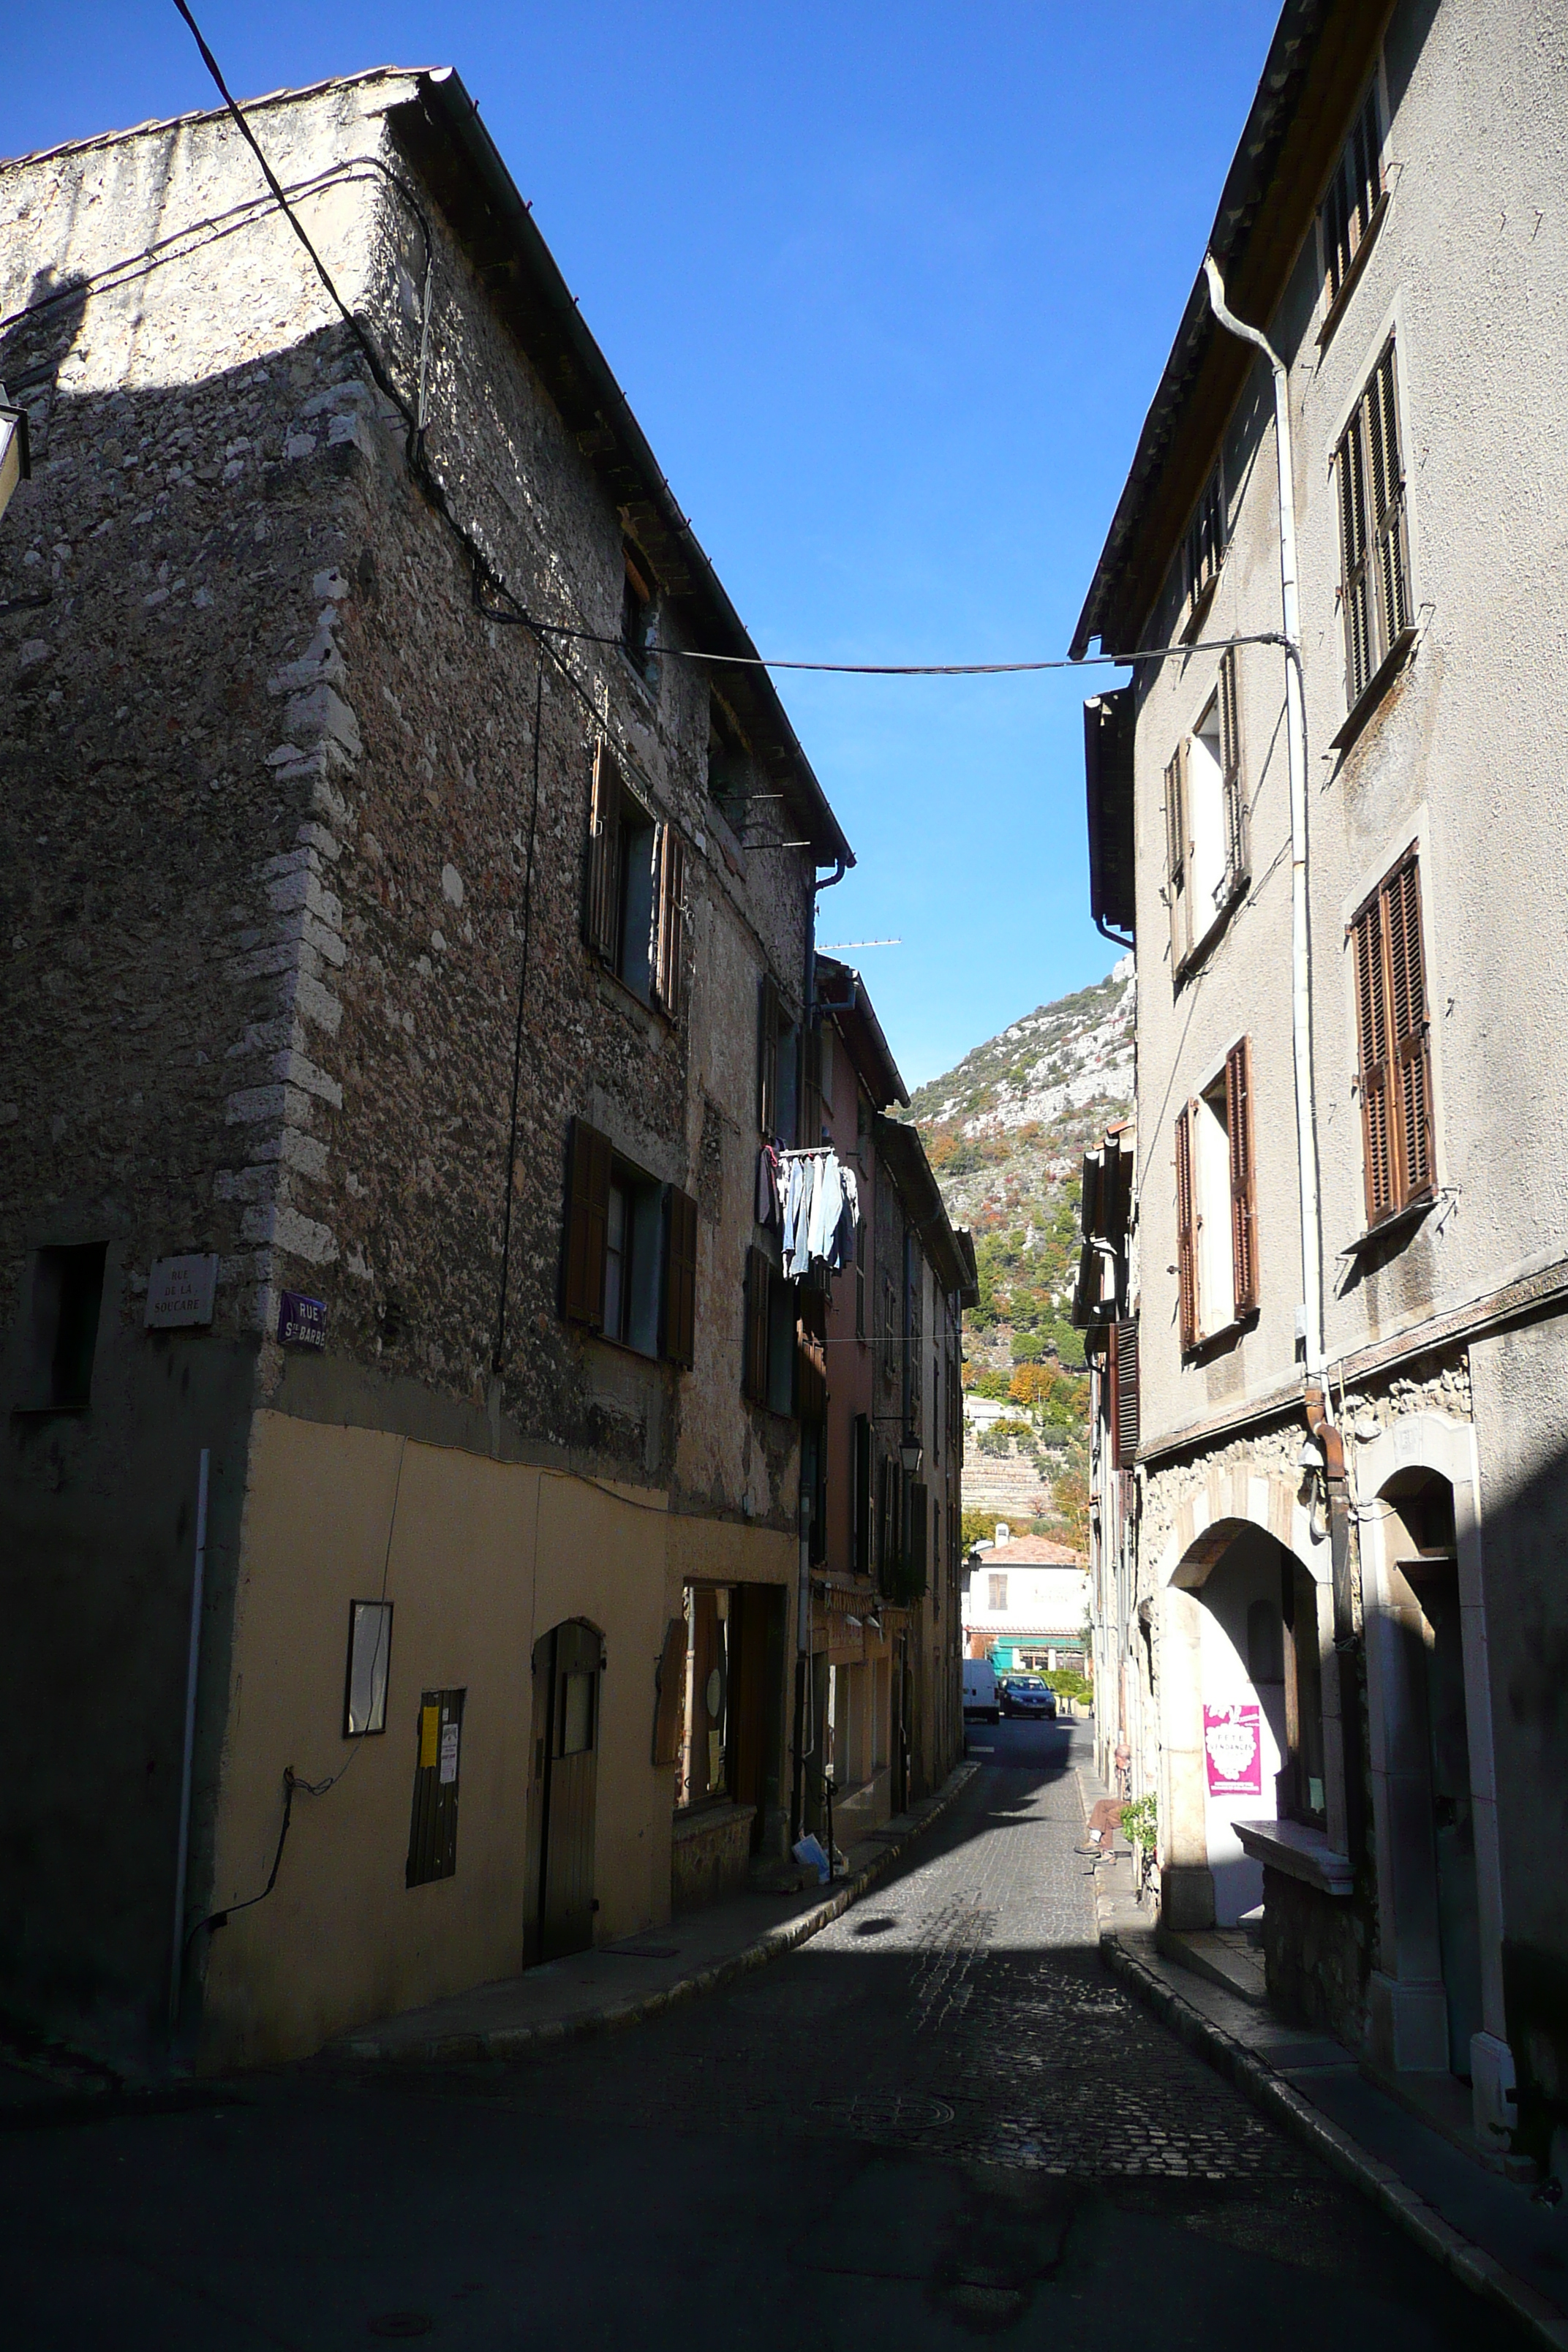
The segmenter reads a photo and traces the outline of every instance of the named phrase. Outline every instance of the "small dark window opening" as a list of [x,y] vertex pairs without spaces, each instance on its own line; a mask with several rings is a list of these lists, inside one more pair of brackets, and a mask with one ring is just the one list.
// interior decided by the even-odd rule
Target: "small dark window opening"
[[603,1337],[651,1357],[658,1352],[664,1225],[662,1187],[617,1160],[612,1161],[605,1234]]
[[745,747],[729,714],[716,698],[710,696],[708,753],[708,789],[710,796],[736,833],[745,826],[749,807],[748,793],[750,772]]
[[1226,541],[1226,519],[1222,472],[1217,463],[1201,495],[1187,530],[1184,545],[1184,588],[1190,621],[1199,621],[1206,610],[1223,561]]
[[1367,236],[1384,193],[1382,147],[1375,81],[1367,94],[1333,175],[1323,206],[1323,240],[1329,298],[1331,305],[1346,285],[1363,240]]
[[23,1409],[59,1412],[81,1411],[88,1407],[101,1304],[106,1244],[41,1247],[36,1255],[33,1283],[30,1370]]
[[621,623],[622,646],[633,666],[645,679],[649,677],[652,665],[652,644],[655,601],[651,572],[641,555],[627,548],[625,551],[625,575]]

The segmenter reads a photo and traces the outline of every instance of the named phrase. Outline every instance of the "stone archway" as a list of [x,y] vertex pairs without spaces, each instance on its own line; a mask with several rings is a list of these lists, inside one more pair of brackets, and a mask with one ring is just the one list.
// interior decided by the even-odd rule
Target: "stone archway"
[[[1301,1635],[1315,1661],[1331,1654],[1329,1542],[1288,1476],[1239,1464],[1214,1469],[1180,1501],[1156,1573],[1160,1610],[1160,1840],[1162,1917],[1176,1930],[1207,1927],[1220,1916],[1237,1916],[1237,1888],[1246,1877],[1225,1812],[1216,1823],[1205,1747],[1205,1675],[1213,1678],[1216,1656],[1230,1665],[1223,1682],[1226,1695],[1259,1706],[1261,1729],[1279,1735],[1270,1696],[1237,1665],[1237,1627],[1228,1627],[1228,1640],[1216,1634],[1217,1612],[1201,1597],[1211,1576],[1229,1557],[1232,1577],[1263,1545],[1295,1562],[1302,1592]],[[1337,1687],[1331,1674],[1321,1678],[1324,1802],[1328,1834],[1342,1836],[1343,1790],[1329,1722],[1337,1719]],[[1274,1787],[1267,1783],[1259,1791],[1255,1812],[1265,1819],[1274,1813]]]

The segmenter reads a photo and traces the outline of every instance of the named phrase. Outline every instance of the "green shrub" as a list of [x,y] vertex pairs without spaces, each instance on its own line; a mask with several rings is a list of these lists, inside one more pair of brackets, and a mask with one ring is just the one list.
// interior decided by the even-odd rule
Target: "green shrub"
[[1154,1850],[1157,1839],[1157,1811],[1155,1795],[1151,1792],[1128,1803],[1123,1810],[1121,1825],[1121,1833],[1131,1845]]

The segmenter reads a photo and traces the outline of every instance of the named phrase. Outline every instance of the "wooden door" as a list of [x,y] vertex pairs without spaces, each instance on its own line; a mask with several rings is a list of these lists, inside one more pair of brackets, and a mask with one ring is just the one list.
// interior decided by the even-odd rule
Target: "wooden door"
[[535,1652],[536,1709],[543,1699],[542,1730],[536,1711],[536,1817],[539,1822],[537,1958],[547,1960],[589,1948],[593,1942],[595,1838],[602,1643],[596,1630],[579,1621],[568,1621],[543,1636]]
[[1439,1944],[1449,2029],[1449,2067],[1455,2074],[1469,2079],[1471,2036],[1481,2030],[1479,1914],[1460,1613],[1456,1567],[1446,1563],[1420,1574],[1417,1588],[1429,1634],[1426,1643],[1427,1722]]

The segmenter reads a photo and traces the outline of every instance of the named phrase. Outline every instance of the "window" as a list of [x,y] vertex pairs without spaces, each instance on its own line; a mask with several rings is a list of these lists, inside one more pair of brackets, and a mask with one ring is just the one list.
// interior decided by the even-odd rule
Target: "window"
[[865,1219],[857,1220],[855,1241],[855,1338],[863,1342],[867,1338],[867,1281],[866,1251],[867,1227]]
[[743,741],[726,708],[710,693],[709,712],[708,793],[732,829],[739,832],[746,825],[749,805],[750,767]]
[[1194,633],[1208,607],[1223,560],[1226,542],[1225,495],[1221,468],[1216,463],[1201,496],[1185,535],[1183,556],[1184,601],[1188,615],[1188,633]]
[[988,1576],[988,1607],[991,1612],[1005,1613],[1007,1609],[1007,1589],[1008,1580],[1005,1573],[990,1572]]
[[852,1564],[855,1574],[870,1575],[873,1564],[872,1522],[872,1463],[871,1425],[868,1414],[856,1414],[852,1425]]
[[1327,298],[1331,311],[1355,275],[1360,253],[1373,228],[1384,193],[1376,81],[1368,91],[1336,169],[1322,207],[1322,230]]
[[1237,649],[1233,647],[1221,658],[1215,691],[1193,734],[1182,740],[1165,772],[1165,808],[1167,829],[1167,897],[1171,924],[1173,975],[1178,975],[1208,942],[1247,887],[1249,872],[1247,819],[1240,747]]
[[1379,360],[1335,455],[1342,558],[1340,594],[1345,639],[1347,707],[1352,713],[1409,640],[1412,631],[1405,503],[1405,478],[1398,428],[1394,344],[1391,339]]
[[621,621],[622,647],[639,676],[647,680],[651,675],[655,601],[651,570],[641,554],[628,546],[624,551],[625,572]]
[[784,1006],[774,982],[765,973],[759,983],[757,1108],[759,1133],[793,1149],[795,1143],[799,1094],[800,1031]]
[[105,1244],[40,1247],[34,1259],[31,1345],[21,1409],[47,1412],[80,1412],[89,1405],[102,1294],[106,1248]]
[[582,1119],[574,1119],[571,1129],[563,1261],[563,1311],[565,1318],[637,1352],[689,1366],[694,1357],[697,1209],[692,1198],[675,1187],[664,1187],[614,1153],[608,1139]]
[[1243,1038],[1228,1052],[1222,1075],[1177,1116],[1176,1171],[1180,1336],[1184,1353],[1230,1328],[1258,1305],[1252,1082],[1249,1039]]
[[796,1359],[796,1319],[794,1290],[763,1250],[753,1246],[748,1252],[746,1267],[742,1392],[748,1399],[786,1417],[794,1414]]
[[352,1601],[345,1694],[343,1737],[352,1738],[384,1732],[393,1605],[388,1601]]
[[656,1003],[673,1018],[679,1010],[686,926],[684,844],[669,822],[659,820],[626,785],[607,743],[595,746],[591,804],[584,929],[590,947],[642,1003]]
[[1138,1352],[1138,1328],[1136,1319],[1113,1322],[1110,1328],[1106,1361],[1108,1391],[1107,1412],[1110,1438],[1112,1468],[1119,1470],[1131,1470],[1137,1451],[1139,1424]]
[[1351,926],[1359,1055],[1358,1087],[1362,1108],[1366,1211],[1369,1228],[1433,1194],[1435,1182],[1430,1049],[1416,852],[1413,846],[1354,917]]

